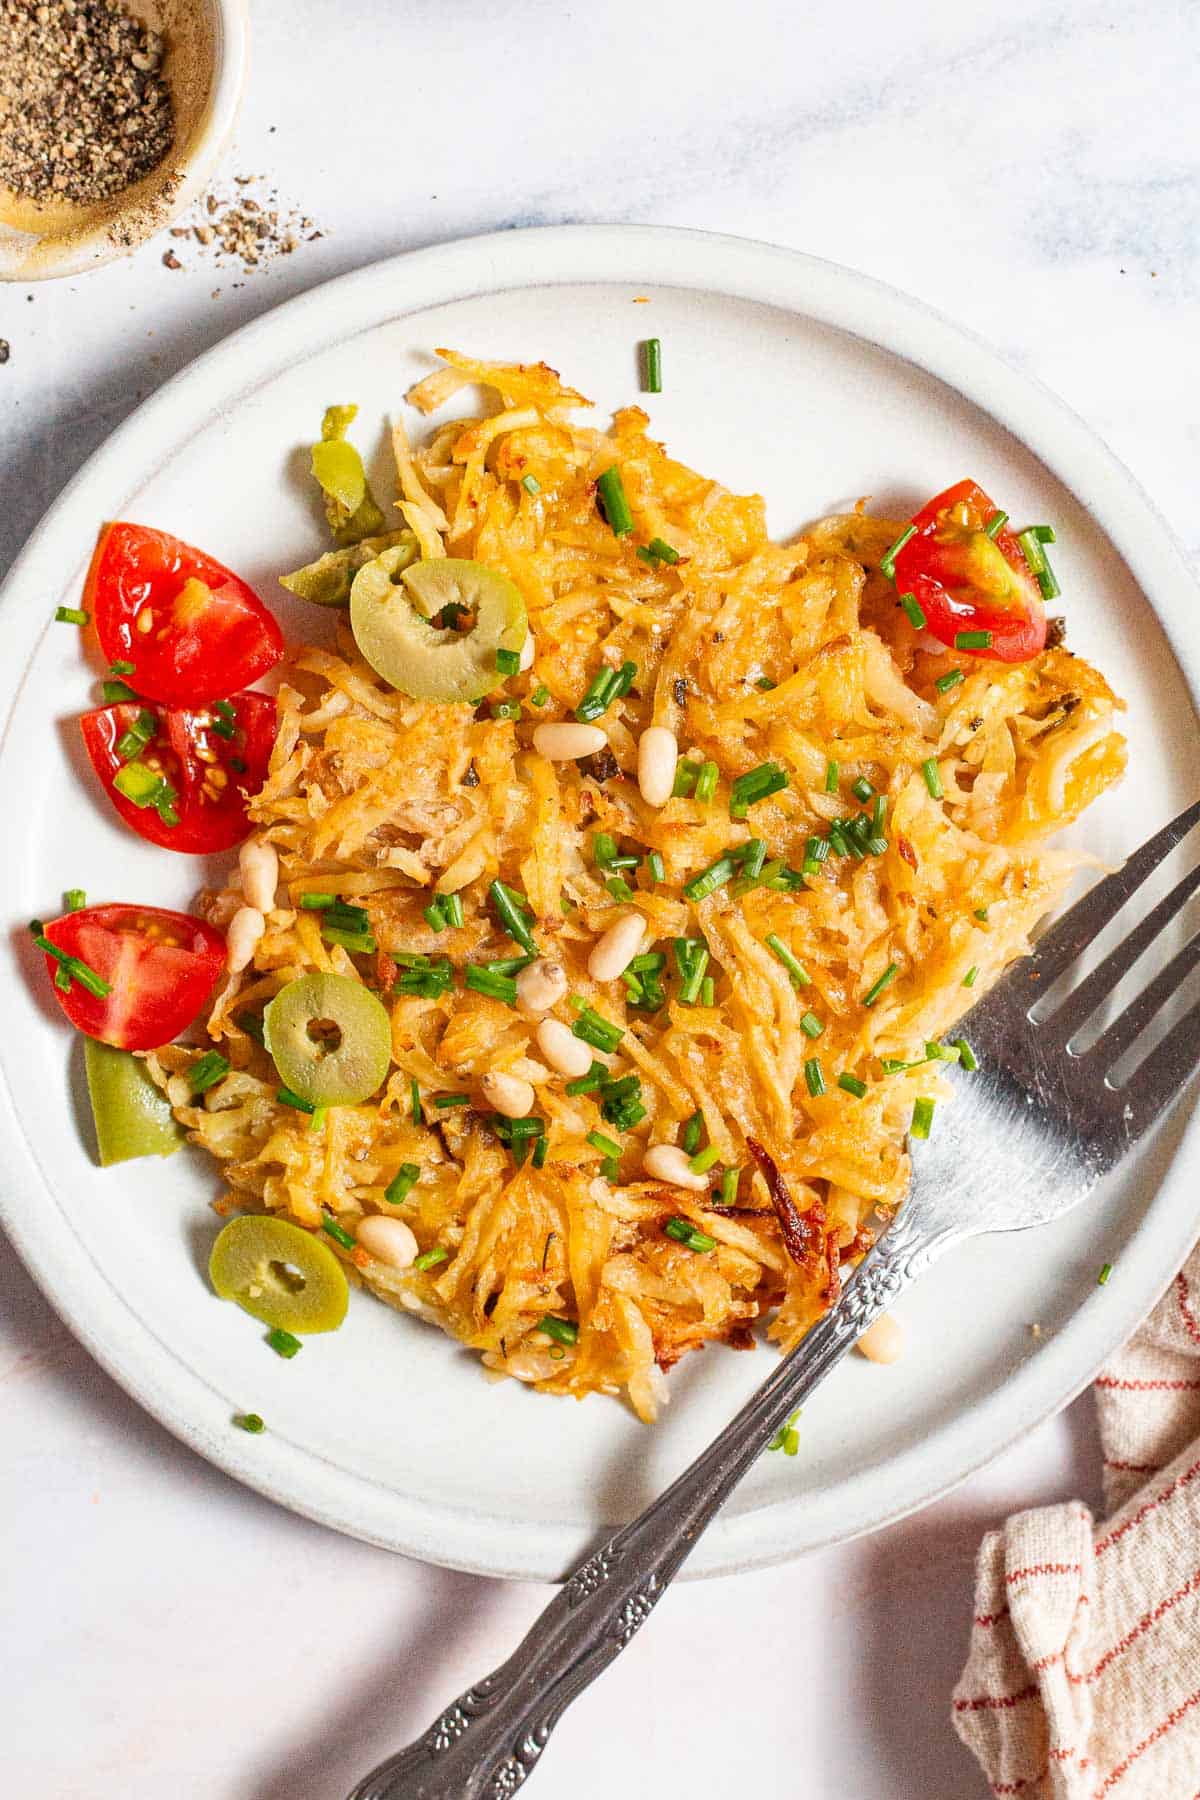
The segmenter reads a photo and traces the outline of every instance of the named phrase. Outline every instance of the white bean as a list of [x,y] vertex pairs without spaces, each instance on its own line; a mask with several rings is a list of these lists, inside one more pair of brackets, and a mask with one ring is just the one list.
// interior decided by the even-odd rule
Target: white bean
[[680,1147],[667,1144],[657,1144],[647,1150],[643,1159],[643,1172],[648,1178],[664,1181],[673,1185],[699,1192],[710,1187],[710,1178],[706,1175],[699,1175],[692,1171],[687,1153]]
[[573,761],[596,753],[607,745],[607,736],[603,729],[591,724],[568,722],[538,724],[533,733],[533,745],[536,751],[550,761]]
[[273,910],[278,882],[278,857],[274,846],[267,840],[251,838],[242,844],[239,853],[239,865],[242,889],[246,904],[265,914]]
[[588,961],[588,971],[593,980],[600,982],[613,981],[619,978],[639,951],[645,932],[644,920],[640,913],[632,912],[624,915],[608,928],[592,949]]
[[567,994],[568,984],[565,972],[559,964],[547,958],[539,958],[518,973],[516,980],[516,990],[518,1009],[527,1016],[538,1016],[548,1012]]
[[638,746],[638,781],[641,794],[648,805],[658,807],[664,805],[671,796],[676,774],[679,753],[677,741],[673,732],[666,727],[650,726],[641,736]]
[[521,1077],[499,1072],[484,1074],[481,1083],[481,1089],[485,1098],[494,1110],[509,1118],[524,1118],[531,1112],[535,1099],[535,1093],[532,1085]]
[[242,906],[233,916],[226,933],[227,962],[230,972],[237,973],[246,968],[252,959],[255,947],[264,934],[266,923],[263,913],[254,907]]
[[360,1220],[356,1233],[356,1242],[376,1260],[396,1269],[404,1269],[410,1266],[418,1253],[418,1242],[410,1227],[401,1219],[383,1215],[370,1215]]
[[519,655],[518,672],[526,672],[531,668],[535,659],[536,649],[535,638],[528,630]]
[[545,1018],[540,1023],[536,1034],[539,1049],[548,1064],[560,1074],[570,1079],[577,1079],[588,1073],[591,1067],[592,1053],[588,1046],[575,1036],[568,1026],[557,1019]]
[[879,1316],[857,1341],[857,1349],[864,1357],[878,1364],[891,1364],[900,1359],[904,1350],[904,1333],[900,1323],[888,1312]]

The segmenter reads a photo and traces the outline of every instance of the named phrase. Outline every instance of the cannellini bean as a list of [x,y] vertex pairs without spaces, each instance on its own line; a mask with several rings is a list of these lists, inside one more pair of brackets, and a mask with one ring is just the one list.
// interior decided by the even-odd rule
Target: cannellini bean
[[884,1312],[857,1341],[857,1349],[867,1359],[879,1364],[892,1364],[902,1356],[904,1348],[904,1333],[900,1323],[890,1314]]
[[392,1268],[403,1269],[410,1266],[418,1253],[418,1241],[410,1228],[402,1219],[381,1215],[371,1215],[361,1219],[356,1232],[356,1241],[370,1256]]
[[618,979],[639,951],[646,930],[641,913],[633,912],[624,915],[608,928],[592,949],[588,961],[588,972],[594,981],[605,982]]
[[278,884],[278,857],[274,846],[267,840],[251,838],[242,844],[239,853],[239,865],[242,888],[246,904],[265,914],[274,909],[276,889]]
[[643,1172],[647,1177],[698,1192],[707,1189],[711,1179],[706,1175],[700,1175],[691,1170],[687,1153],[681,1147],[665,1144],[657,1144],[648,1149],[643,1159]]
[[588,1073],[591,1067],[592,1053],[588,1046],[575,1036],[568,1026],[557,1019],[544,1018],[536,1031],[538,1048],[548,1064],[560,1074],[570,1079],[577,1079]]
[[559,964],[547,958],[539,958],[518,973],[516,980],[517,1007],[523,1014],[536,1016],[550,1011],[567,994],[568,984],[565,972]]
[[647,804],[657,807],[664,805],[671,795],[674,784],[679,753],[677,741],[673,732],[666,727],[650,726],[641,736],[638,746],[638,780],[640,792]]
[[531,668],[535,659],[536,649],[535,638],[528,630],[519,655],[518,672],[525,672]]
[[266,923],[263,913],[255,907],[241,906],[233,916],[226,933],[227,962],[230,972],[237,973],[246,968],[252,959],[255,947],[264,934]]
[[533,733],[533,745],[536,751],[550,761],[570,761],[594,754],[607,746],[607,736],[604,730],[592,724],[568,722],[538,724]]
[[499,1072],[484,1074],[481,1083],[481,1089],[485,1098],[494,1110],[509,1118],[524,1118],[531,1112],[535,1099],[535,1093],[532,1085],[521,1077]]

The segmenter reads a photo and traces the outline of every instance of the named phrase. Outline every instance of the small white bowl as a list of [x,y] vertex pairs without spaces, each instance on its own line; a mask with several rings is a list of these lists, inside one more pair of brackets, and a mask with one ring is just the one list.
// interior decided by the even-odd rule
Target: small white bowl
[[246,79],[249,51],[248,0],[123,0],[128,10],[168,40],[163,72],[172,92],[176,126],[175,146],[161,164],[121,194],[90,207],[67,206],[51,208],[11,204],[12,196],[0,195],[0,280],[28,282],[78,274],[128,253],[169,224],[201,191],[232,136]]

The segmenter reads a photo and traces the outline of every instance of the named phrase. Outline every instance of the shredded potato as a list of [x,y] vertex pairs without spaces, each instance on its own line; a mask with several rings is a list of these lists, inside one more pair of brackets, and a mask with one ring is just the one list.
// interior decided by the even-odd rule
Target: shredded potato
[[[762,499],[735,495],[668,457],[637,407],[618,412],[607,434],[574,422],[581,399],[544,365],[495,366],[443,351],[444,365],[409,396],[426,413],[472,383],[498,396],[496,410],[439,426],[422,449],[395,432],[401,511],[426,556],[469,557],[506,573],[523,593],[537,651],[532,669],[507,684],[525,703],[517,723],[479,707],[418,703],[384,685],[341,626],[337,650],[300,648],[282,688],[271,773],[251,811],[260,837],[277,848],[285,891],[247,970],[221,986],[207,1026],[233,1071],[198,1101],[185,1080],[195,1050],[168,1047],[148,1060],[192,1137],[221,1161],[227,1190],[217,1208],[268,1209],[316,1229],[328,1213],[351,1235],[364,1214],[397,1212],[444,1261],[425,1269],[390,1270],[358,1247],[344,1259],[380,1297],[439,1325],[479,1353],[486,1367],[555,1393],[621,1393],[649,1420],[666,1397],[665,1369],[711,1340],[749,1348],[757,1320],[786,1349],[820,1317],[907,1189],[906,1133],[916,1097],[942,1093],[934,1062],[888,1075],[880,1058],[916,1061],[1027,947],[1032,929],[1056,902],[1077,859],[1039,847],[1123,772],[1118,700],[1097,672],[1059,646],[1017,665],[956,656],[913,629],[877,563],[902,526],[865,512],[822,520],[789,545],[768,539]],[[367,983],[390,1004],[394,1068],[382,1096],[311,1119],[277,1101],[278,1079],[253,1030],[265,1001],[298,975],[328,969]],[[486,895],[495,877],[528,896],[540,949],[564,965],[573,994],[624,1031],[609,1075],[637,1074],[648,1115],[624,1133],[603,1121],[595,1092],[572,1095],[538,1056],[534,1021],[461,983],[462,966],[515,954]],[[728,851],[761,837],[769,860],[799,870],[807,840],[856,808],[850,786],[862,777],[887,800],[886,851],[829,859],[801,886],[724,886],[693,905],[681,887]],[[609,749],[584,764],[547,762],[531,748],[536,723],[569,718],[598,668],[631,660],[639,670],[631,691],[602,716]],[[665,1006],[639,1011],[620,980],[598,987],[586,971],[591,946],[631,903],[667,963]],[[637,737],[652,722],[676,733],[682,754],[718,765],[716,796],[648,807],[636,786]],[[479,1092],[488,1072],[514,1072],[532,1083],[549,1140],[545,1166],[517,1166]],[[647,1145],[675,1141],[694,1112],[719,1157],[711,1193],[668,1187],[639,1175]],[[297,905],[314,888],[367,908],[379,952],[359,957],[323,940],[319,916]],[[393,996],[398,954],[450,954],[457,984],[439,997]],[[708,944],[713,1004],[679,1002],[670,940],[691,934]],[[615,901],[591,852],[596,831],[641,857],[631,902]],[[730,783],[768,760],[786,769],[790,784],[732,821]],[[596,479],[618,463],[636,530],[619,539],[596,508]],[[461,894],[465,925],[435,933],[422,916],[435,894]],[[384,1190],[405,1161],[422,1171],[406,1202],[393,1209]],[[683,1219],[716,1242],[699,1254],[662,1228]],[[679,563],[647,563],[634,550],[657,536],[679,551]],[[620,1166],[606,1177],[593,1132],[620,1139]],[[561,1343],[538,1328],[544,1317],[578,1322],[577,1342]],[[776,936],[810,977],[799,987],[765,940]],[[735,1205],[716,1203],[723,1169],[741,1169]],[[205,900],[211,917],[227,920],[238,896],[230,889]],[[811,1095],[804,1064],[816,1054],[827,1086]],[[934,758],[944,794],[935,800],[921,768]],[[466,1092],[473,1105],[438,1111],[437,1096]],[[893,964],[897,971],[869,1008],[862,997]],[[965,679],[942,694],[935,681],[961,664]],[[651,883],[645,857],[661,854],[666,881]],[[866,1084],[862,1097],[836,1086],[843,1072]]]

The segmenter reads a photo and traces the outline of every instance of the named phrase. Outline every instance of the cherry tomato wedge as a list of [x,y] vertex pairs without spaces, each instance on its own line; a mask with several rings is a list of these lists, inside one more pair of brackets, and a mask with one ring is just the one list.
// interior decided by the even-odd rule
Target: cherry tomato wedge
[[135,672],[130,678],[140,695],[174,706],[199,706],[248,686],[278,662],[285,648],[279,625],[252,589],[219,562],[167,533],[131,523],[116,522],[103,529],[88,573],[83,604],[92,614],[102,649],[110,662],[132,662]]
[[[71,1023],[91,1037],[127,1050],[154,1049],[175,1039],[198,1015],[226,961],[225,941],[219,932],[195,917],[159,908],[114,904],[86,908],[51,921],[43,927],[45,938],[64,954],[83,963],[109,991],[98,995],[76,977],[63,987],[56,979],[54,993]],[[63,980],[72,966],[47,953],[47,972]]]
[[[912,518],[912,534],[894,554],[895,581],[898,594],[913,594],[924,615],[928,631],[943,644],[969,654],[1006,662],[1027,661],[1043,649],[1046,637],[1046,619],[1040,590],[1015,534],[1006,527],[987,529],[999,510],[977,483],[964,479],[935,497]],[[963,634],[989,633],[986,642],[960,641]]]
[[[261,789],[275,736],[276,708],[273,697],[249,691],[203,709],[169,709],[134,700],[86,713],[79,723],[91,762],[119,815],[142,837],[159,846],[191,854],[217,853],[235,846],[250,832],[246,800]],[[160,778],[156,792],[152,776]]]

